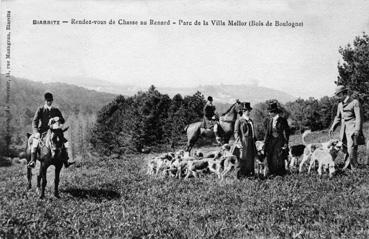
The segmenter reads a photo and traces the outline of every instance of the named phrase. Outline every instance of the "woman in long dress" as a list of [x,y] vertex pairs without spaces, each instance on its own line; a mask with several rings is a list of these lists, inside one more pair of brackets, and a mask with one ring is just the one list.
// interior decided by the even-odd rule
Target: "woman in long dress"
[[285,165],[285,161],[288,156],[288,144],[289,140],[290,130],[287,120],[283,117],[279,115],[281,112],[276,102],[272,102],[269,106],[268,109],[270,117],[266,122],[265,145],[265,152],[270,174],[275,175],[284,175],[286,172]]
[[238,147],[240,151],[240,169],[237,176],[240,178],[247,176],[254,176],[254,162],[256,154],[255,137],[254,127],[253,122],[250,118],[250,113],[252,109],[249,102],[244,102],[240,111],[240,118],[236,121],[234,134],[236,147]]

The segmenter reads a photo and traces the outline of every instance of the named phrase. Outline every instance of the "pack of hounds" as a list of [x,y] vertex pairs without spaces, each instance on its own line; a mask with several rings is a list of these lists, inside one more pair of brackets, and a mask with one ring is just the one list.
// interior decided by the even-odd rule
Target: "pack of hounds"
[[[169,176],[177,178],[181,178],[198,177],[203,174],[214,174],[222,181],[228,175],[238,170],[240,165],[239,158],[232,154],[233,150],[230,144],[224,144],[219,150],[206,153],[196,151],[192,157],[189,153],[182,150],[175,152],[165,153],[147,160],[147,175],[156,175]],[[302,138],[303,144],[290,146],[289,151],[289,156],[285,163],[285,168],[291,172],[298,170],[301,173],[305,164],[309,164],[308,171],[309,174],[313,168],[316,169],[315,162],[318,166],[317,172],[321,177],[324,172],[328,172],[329,178],[333,177],[335,170],[335,159],[343,146],[342,142],[336,139],[330,139],[329,141],[321,143],[305,143],[305,137],[312,132],[308,130],[303,133]],[[269,172],[264,150],[264,141],[256,141],[256,148],[257,152],[255,160],[255,176],[263,177],[267,177]],[[234,173],[235,178],[238,174]]]

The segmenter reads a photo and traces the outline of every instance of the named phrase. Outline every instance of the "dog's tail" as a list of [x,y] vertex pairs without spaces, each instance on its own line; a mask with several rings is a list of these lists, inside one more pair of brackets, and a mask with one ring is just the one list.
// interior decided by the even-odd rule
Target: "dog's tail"
[[308,144],[305,142],[305,137],[312,132],[310,131],[312,130],[306,130],[302,135],[302,141],[305,146]]
[[189,124],[187,124],[183,130],[183,132],[186,132],[186,134],[189,127]]

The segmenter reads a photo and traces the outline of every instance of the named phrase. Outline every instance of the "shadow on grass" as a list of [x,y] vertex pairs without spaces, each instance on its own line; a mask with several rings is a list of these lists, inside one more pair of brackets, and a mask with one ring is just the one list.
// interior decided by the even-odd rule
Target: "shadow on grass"
[[337,168],[339,169],[336,169],[335,176],[338,177],[343,177],[348,176],[348,175],[347,171],[341,169],[341,168]]
[[72,188],[68,188],[64,190],[61,190],[61,192],[67,193],[76,198],[90,200],[98,202],[100,202],[104,200],[115,200],[120,198],[121,197],[120,193],[117,192],[113,190],[105,189],[88,189]]

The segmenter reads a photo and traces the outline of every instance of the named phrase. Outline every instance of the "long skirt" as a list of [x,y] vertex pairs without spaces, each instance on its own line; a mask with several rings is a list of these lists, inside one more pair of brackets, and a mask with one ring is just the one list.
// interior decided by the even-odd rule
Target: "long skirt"
[[238,177],[252,176],[255,174],[255,165],[254,167],[255,161],[256,151],[255,147],[255,143],[252,137],[247,137],[249,138],[244,138],[241,143],[242,144],[242,148],[240,150],[240,169],[238,175]]
[[266,149],[266,156],[270,174],[278,175],[282,175],[286,174],[285,164],[285,160],[286,160],[288,156],[288,152],[287,151],[282,149],[285,143],[284,139],[280,137],[275,138],[271,136],[271,138]]

